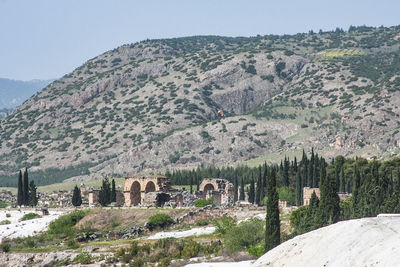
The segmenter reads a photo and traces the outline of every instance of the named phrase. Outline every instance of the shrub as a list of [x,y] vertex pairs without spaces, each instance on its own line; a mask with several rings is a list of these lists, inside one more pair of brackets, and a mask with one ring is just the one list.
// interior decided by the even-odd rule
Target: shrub
[[21,219],[21,221],[32,220],[30,219],[40,218],[41,216],[36,213],[28,213],[24,215]]
[[264,227],[265,223],[263,220],[255,219],[250,219],[252,220],[241,222],[240,224],[233,227],[228,230],[225,239],[225,245],[228,249],[230,253],[232,253],[243,250],[248,250],[252,246],[254,246],[263,241],[265,237],[264,232]]
[[196,256],[201,250],[201,245],[195,241],[191,240],[188,240],[188,241],[184,243],[184,246],[182,251],[181,254],[184,258],[190,258]]
[[0,225],[4,225],[11,224],[11,221],[7,220],[2,220],[4,221],[0,221]]
[[67,244],[66,242],[67,247],[71,249],[75,249],[79,248],[80,245],[79,244],[74,238],[70,238],[69,240],[68,238]]
[[7,218],[11,217],[11,215],[12,214],[8,213],[6,215]]
[[220,235],[225,235],[229,230],[235,226],[236,226],[236,220],[233,218],[229,216],[223,216],[220,221],[217,221],[217,220],[213,222],[216,227],[215,233],[222,234]]
[[249,250],[248,248],[248,253],[253,256],[257,257],[257,258],[263,255],[265,252],[264,244],[263,243],[259,243],[255,245],[250,245]]
[[2,251],[6,253],[10,251],[10,247],[11,247],[9,243],[4,243],[0,245]]
[[163,213],[159,213],[150,217],[148,221],[148,228],[151,230],[157,228],[164,228],[174,223],[174,220],[168,215]]
[[62,216],[56,220],[50,223],[49,228],[49,233],[52,234],[66,234],[71,232],[73,226],[81,220],[86,214],[86,212],[81,210],[75,210],[69,214]]
[[199,199],[194,203],[195,207],[204,207],[208,205],[213,205],[213,198],[208,198],[210,199]]
[[308,206],[303,206],[301,207],[300,207],[296,210],[291,213],[289,218],[290,224],[293,227],[298,227],[300,223],[302,218],[307,216],[308,208]]
[[74,262],[76,262],[82,264],[88,264],[92,263],[92,257],[89,253],[85,252],[83,252],[79,254],[75,257]]

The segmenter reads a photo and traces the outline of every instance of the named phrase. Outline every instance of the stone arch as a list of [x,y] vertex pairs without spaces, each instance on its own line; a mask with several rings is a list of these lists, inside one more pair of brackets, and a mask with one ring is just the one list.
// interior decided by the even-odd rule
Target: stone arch
[[154,183],[155,182],[150,181],[148,182],[147,183],[145,189],[145,193],[152,192],[156,191],[156,187]]
[[215,189],[213,184],[209,183],[205,185],[203,191],[205,192],[210,191],[214,191]]
[[135,206],[141,203],[141,189],[140,184],[138,181],[134,181],[131,186],[130,191],[130,201],[131,206]]

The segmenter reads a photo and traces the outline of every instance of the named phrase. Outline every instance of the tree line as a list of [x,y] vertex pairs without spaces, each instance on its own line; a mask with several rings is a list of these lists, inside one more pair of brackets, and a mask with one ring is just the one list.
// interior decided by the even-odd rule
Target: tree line
[[34,180],[29,181],[27,168],[25,168],[23,175],[21,170],[20,169],[18,179],[17,200],[17,204],[20,206],[24,205],[25,206],[36,206],[38,203],[37,187],[36,186]]

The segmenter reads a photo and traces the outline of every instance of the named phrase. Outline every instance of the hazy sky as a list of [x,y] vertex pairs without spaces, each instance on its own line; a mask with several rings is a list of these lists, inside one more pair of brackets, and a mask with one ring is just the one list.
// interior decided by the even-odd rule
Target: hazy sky
[[259,34],[278,34],[303,32],[334,29],[339,26],[346,30],[350,25],[391,26],[400,24],[400,0],[338,0],[334,1],[322,0],[242,0],[132,0],[128,1],[116,0],[0,0],[0,77],[24,80],[58,78],[68,73],[89,59],[123,44],[147,39],[177,37],[197,35],[252,36]]

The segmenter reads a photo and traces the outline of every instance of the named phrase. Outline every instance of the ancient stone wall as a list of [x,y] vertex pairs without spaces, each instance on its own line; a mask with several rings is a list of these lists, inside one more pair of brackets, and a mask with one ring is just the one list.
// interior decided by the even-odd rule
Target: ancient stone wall
[[312,193],[315,191],[316,194],[319,199],[320,197],[320,190],[321,189],[317,188],[304,187],[303,190],[303,205],[309,205]]
[[125,178],[124,190],[125,202],[125,206],[136,206],[144,204],[145,196],[146,193],[155,192],[162,192],[167,193],[171,190],[171,186],[169,178],[162,176],[136,176],[132,177]]

